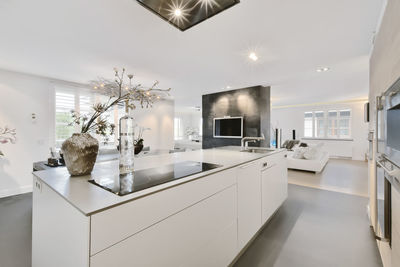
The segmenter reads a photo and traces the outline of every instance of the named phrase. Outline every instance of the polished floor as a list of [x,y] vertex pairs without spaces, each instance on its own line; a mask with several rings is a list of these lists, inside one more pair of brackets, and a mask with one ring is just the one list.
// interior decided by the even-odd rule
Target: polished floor
[[26,267],[31,266],[31,246],[32,226],[31,228],[32,220],[32,193],[24,194],[0,199],[0,267]]
[[289,185],[289,196],[287,200],[235,264],[235,267],[328,267],[381,267],[382,265],[377,246],[371,231],[366,213],[367,198],[346,194],[294,185]]
[[288,171],[288,179],[289,183],[299,185],[316,188],[332,191],[368,197],[368,171],[367,162],[363,161],[357,161],[342,159],[330,159],[322,172],[316,173],[303,171],[291,170]]
[[[288,199],[236,263],[237,267],[243,266],[247,267],[260,266],[293,267],[335,266],[348,267],[369,267],[382,266],[375,242],[371,234],[366,213],[367,198],[362,197],[293,185],[289,185],[289,195]],[[0,267],[30,267],[31,255],[31,193],[0,199]]]

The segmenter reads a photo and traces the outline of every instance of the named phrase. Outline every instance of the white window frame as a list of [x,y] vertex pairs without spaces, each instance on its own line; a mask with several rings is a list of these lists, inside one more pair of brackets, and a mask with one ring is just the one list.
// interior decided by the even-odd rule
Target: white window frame
[[174,120],[174,140],[183,140],[184,138],[182,124],[182,118],[178,117],[175,117]]
[[[308,111],[304,112],[303,121],[303,125],[304,129],[303,134],[305,139],[332,139],[345,140],[352,139],[352,116],[353,114],[351,109],[347,108],[338,108],[334,109],[318,110]],[[324,136],[317,136],[317,120],[322,117],[316,117],[316,113],[320,113],[320,111],[324,113],[323,119],[324,123]],[[329,135],[329,120],[333,118],[336,122],[336,135]],[[312,136],[306,136],[306,130],[305,126],[306,120],[310,120],[312,118]],[[349,120],[348,128],[340,128],[340,118],[344,118]],[[344,136],[340,135],[340,129],[348,129],[348,135]],[[340,117],[340,113],[346,111],[350,112],[350,116]],[[329,117],[329,112],[335,112],[337,113],[335,117]],[[305,114],[312,113],[312,117],[307,117],[306,118]]]
[[[312,112],[304,112],[303,123],[304,132],[303,133],[304,137],[308,138],[312,138],[314,135],[314,113]],[[306,120],[311,121],[311,129],[306,129],[311,131],[311,137],[310,135],[306,135],[306,130],[305,123],[306,125]],[[311,114],[311,117],[306,117],[306,114]]]
[[[54,145],[59,148],[64,140],[57,139],[57,133],[56,129],[57,125],[61,125],[57,121],[56,112],[57,114],[57,102],[56,95],[59,91],[60,93],[73,94],[74,96],[74,110],[79,113],[81,108],[80,101],[82,96],[88,96],[92,100],[92,104],[105,101],[100,99],[108,96],[99,95],[87,88],[65,85],[56,85],[54,89]],[[110,113],[113,118],[115,127],[115,132],[113,136],[114,138],[109,140],[106,144],[103,136],[94,135],[99,141],[100,148],[111,147],[116,147],[118,143],[119,114],[118,106],[114,106]],[[80,132],[80,125],[73,125],[74,129],[73,132],[76,133]]]

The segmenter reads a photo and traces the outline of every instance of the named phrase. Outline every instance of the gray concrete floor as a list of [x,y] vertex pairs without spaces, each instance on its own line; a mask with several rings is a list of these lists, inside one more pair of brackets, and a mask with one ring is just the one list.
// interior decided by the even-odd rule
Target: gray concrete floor
[[0,267],[24,267],[31,266],[31,251],[32,221],[32,193],[24,194],[0,199]]
[[370,229],[366,212],[367,198],[363,197],[323,190],[294,185],[289,185],[289,197],[283,205],[239,259],[234,266],[239,267],[243,266],[288,267],[294,266],[299,267],[323,267],[327,266],[338,267],[369,267],[382,266],[382,264],[375,240]]
[[330,159],[322,172],[318,173],[309,172],[305,171],[291,170],[288,171],[288,179],[289,183],[299,185],[316,188],[332,191],[368,197],[368,166],[367,162],[344,159]]
[[[242,266],[251,267],[255,266],[310,267],[338,266],[342,267],[351,266],[363,267],[382,266],[377,247],[369,229],[369,225],[366,215],[367,198],[293,185],[289,185],[289,198],[237,262],[235,266]],[[32,194],[25,194],[16,196],[0,199],[0,267],[25,267],[30,266],[31,256],[31,223],[32,219],[31,205]]]

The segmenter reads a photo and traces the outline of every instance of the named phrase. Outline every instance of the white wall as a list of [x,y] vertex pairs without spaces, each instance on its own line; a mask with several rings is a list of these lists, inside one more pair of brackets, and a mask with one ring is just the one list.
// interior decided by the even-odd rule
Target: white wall
[[[52,127],[54,118],[51,108],[52,85],[50,81],[46,79],[0,70],[0,125],[5,125],[17,129],[17,144],[10,144],[0,145],[1,149],[4,153],[5,157],[0,158],[0,197],[32,191],[32,164],[33,162],[47,159],[52,140],[51,138],[53,131]],[[35,113],[37,117],[36,122],[32,122],[31,113]]]
[[[0,126],[6,125],[17,130],[17,144],[0,144],[1,149],[6,157],[0,157],[0,198],[7,196],[28,192],[32,190],[32,168],[33,162],[46,160],[49,156],[49,148],[55,145],[55,121],[54,92],[55,84],[60,82],[48,78],[33,76],[10,71],[0,70]],[[151,149],[173,149],[173,134],[174,100],[166,100],[155,104],[152,109],[143,109],[139,108],[132,113],[138,124],[153,129],[144,133],[145,146],[151,146]],[[36,113],[36,120],[32,122],[31,113]]]
[[[201,110],[199,110],[192,108],[176,108],[175,111],[175,117],[181,119],[181,126],[183,129],[183,137],[184,139],[188,139],[188,138],[185,134],[187,128],[191,128],[196,129],[200,131],[199,127],[201,122],[202,114]],[[199,135],[202,136],[202,132],[199,132]]]
[[356,102],[307,105],[302,105],[290,107],[272,107],[271,112],[271,126],[275,128],[282,128],[282,141],[289,139],[292,139],[292,130],[296,129],[296,139],[304,138],[304,112],[311,111],[315,111],[333,109],[352,109],[352,129],[351,129],[353,141],[320,141],[325,143],[324,148],[334,156],[344,156],[350,153],[353,160],[364,160],[368,147],[367,135],[368,133],[368,124],[364,122],[364,105],[366,101],[355,101]]
[[140,126],[147,128],[152,128],[150,130],[143,132],[144,146],[150,146],[151,150],[160,149],[173,149],[174,145],[174,100],[164,100],[154,104],[152,109],[144,109],[138,108],[130,112],[135,119],[136,123]]

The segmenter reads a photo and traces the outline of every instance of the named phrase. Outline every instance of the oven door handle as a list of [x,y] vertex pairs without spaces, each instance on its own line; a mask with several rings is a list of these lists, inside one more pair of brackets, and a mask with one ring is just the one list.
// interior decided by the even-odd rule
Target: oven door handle
[[396,178],[397,181],[399,176],[400,178],[400,169],[393,165],[392,166],[396,169],[390,170],[385,166],[384,161],[386,160],[378,160],[377,162],[378,164],[388,175],[393,177]]

